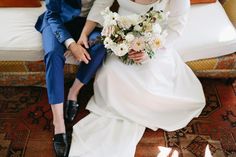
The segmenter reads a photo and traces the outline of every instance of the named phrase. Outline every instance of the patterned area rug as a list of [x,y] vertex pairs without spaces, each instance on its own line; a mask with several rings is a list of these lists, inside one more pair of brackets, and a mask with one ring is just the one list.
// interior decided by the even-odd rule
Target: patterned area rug
[[[135,157],[236,157],[236,81],[233,83],[227,84],[222,80],[201,79],[203,85],[205,94],[207,100],[207,104],[199,118],[194,119],[183,129],[172,132],[166,132],[162,130],[159,130],[155,132],[147,129],[143,137],[138,145]],[[47,97],[45,88],[31,87],[0,87],[0,157],[51,157],[55,156],[52,147],[53,128],[52,123],[52,117],[50,107],[47,103]],[[89,99],[93,93],[92,84],[91,83],[83,89],[79,97],[79,101],[82,106],[76,120],[79,120],[89,113],[84,109]],[[70,132],[72,124],[67,126]]]

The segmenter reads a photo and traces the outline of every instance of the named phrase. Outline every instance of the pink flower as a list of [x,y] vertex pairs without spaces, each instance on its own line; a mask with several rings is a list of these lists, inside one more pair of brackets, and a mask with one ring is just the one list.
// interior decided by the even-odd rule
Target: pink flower
[[139,37],[135,39],[134,39],[132,43],[131,44],[131,49],[133,49],[135,51],[140,52],[138,51],[143,51],[145,48],[145,41],[143,37]]

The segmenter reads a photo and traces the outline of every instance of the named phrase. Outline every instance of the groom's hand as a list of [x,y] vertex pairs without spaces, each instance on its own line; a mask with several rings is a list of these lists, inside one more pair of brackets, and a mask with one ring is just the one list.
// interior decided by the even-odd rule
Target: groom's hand
[[141,63],[145,58],[145,53],[143,52],[137,52],[133,50],[131,50],[128,54],[129,59],[133,60],[135,63]]
[[89,60],[91,60],[90,56],[86,49],[81,45],[74,42],[70,44],[69,49],[72,53],[76,59],[76,60],[81,61],[82,61],[87,64],[89,63]]

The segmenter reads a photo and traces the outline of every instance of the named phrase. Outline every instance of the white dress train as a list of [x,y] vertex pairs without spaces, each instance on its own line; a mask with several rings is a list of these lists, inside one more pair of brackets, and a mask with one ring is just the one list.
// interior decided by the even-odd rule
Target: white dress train
[[[186,22],[187,11],[189,8],[189,0],[183,0],[179,1],[173,0],[164,0],[148,5],[141,5],[128,0],[117,0],[120,5],[119,13],[125,15],[135,13],[145,13],[152,5],[155,9],[170,10],[170,18],[168,24],[169,28],[166,48],[159,50],[155,58],[148,61],[142,65],[127,65],[123,63],[115,56],[108,56],[102,67],[98,72],[94,84],[94,95],[88,103],[87,108],[91,113],[80,121],[73,127],[72,142],[69,157],[134,157],[136,146],[143,134],[146,127],[155,130],[159,128],[169,131],[177,130],[184,127],[190,122],[192,118],[199,116],[205,105],[205,99],[201,84],[189,67],[184,63],[178,53],[171,47],[172,43],[180,34]],[[112,4],[113,0],[96,0],[88,18],[102,24],[102,19],[100,15],[96,14],[99,11]]]

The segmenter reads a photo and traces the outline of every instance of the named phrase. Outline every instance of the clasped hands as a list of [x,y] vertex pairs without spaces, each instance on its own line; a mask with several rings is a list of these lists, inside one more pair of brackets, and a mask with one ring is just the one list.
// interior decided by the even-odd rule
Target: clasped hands
[[79,40],[76,42],[78,43],[74,42],[69,45],[69,49],[72,53],[76,60],[81,61],[82,61],[87,64],[88,64],[91,59],[91,58],[87,50],[85,50],[89,48],[88,41],[88,37],[85,35],[81,35]]
[[[82,61],[87,64],[88,64],[91,59],[90,55],[87,50],[88,48],[89,50],[88,37],[89,36],[82,34],[76,44],[75,42],[74,42],[70,44],[69,49],[72,53],[76,60],[81,61]],[[129,59],[133,60],[136,63],[141,63],[145,58],[145,53],[143,52],[137,52],[133,50],[131,50],[128,55]]]

